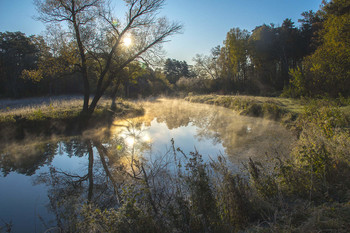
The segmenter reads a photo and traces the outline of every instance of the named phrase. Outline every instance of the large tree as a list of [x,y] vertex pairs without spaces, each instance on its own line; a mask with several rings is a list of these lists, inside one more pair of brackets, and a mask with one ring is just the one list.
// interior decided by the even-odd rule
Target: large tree
[[171,59],[169,58],[165,61],[164,68],[164,72],[166,76],[170,83],[174,84],[182,77],[188,78],[190,77],[190,73],[188,65],[186,61],[179,61],[175,59]]
[[222,77],[230,82],[228,82],[231,89],[238,89],[238,84],[243,86],[248,77],[249,56],[248,51],[248,40],[250,35],[247,30],[242,30],[238,28],[232,28],[227,34],[226,39],[224,42],[224,46],[221,51],[221,61],[223,66],[222,69]]
[[[164,4],[166,0],[125,0],[127,8],[126,15],[124,20],[118,18],[113,14],[110,2],[102,0],[34,0],[39,14],[38,19],[46,23],[57,25],[60,24],[71,42],[75,44],[79,60],[74,66],[77,71],[81,73],[83,84],[84,82],[84,103],[82,113],[88,117],[92,114],[99,100],[105,92],[108,87],[117,79],[124,68],[133,61],[148,53],[154,52],[170,36],[181,31],[182,25],[174,22],[170,23],[164,18],[157,17],[160,10]],[[94,86],[95,91],[93,101],[89,102],[91,91],[91,75],[95,78]]]

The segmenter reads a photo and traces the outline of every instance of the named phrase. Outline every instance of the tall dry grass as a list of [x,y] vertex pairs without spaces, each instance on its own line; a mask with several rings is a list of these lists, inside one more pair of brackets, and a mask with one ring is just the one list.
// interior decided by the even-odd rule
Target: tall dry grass
[[[9,115],[16,116],[20,116],[24,117],[34,113],[40,110],[43,113],[48,113],[54,111],[64,111],[68,110],[72,111],[77,112],[81,110],[83,105],[83,96],[56,96],[54,97],[39,97],[14,100],[8,99],[0,100],[0,117],[5,117]],[[111,104],[111,99],[101,99],[98,106],[107,106]]]

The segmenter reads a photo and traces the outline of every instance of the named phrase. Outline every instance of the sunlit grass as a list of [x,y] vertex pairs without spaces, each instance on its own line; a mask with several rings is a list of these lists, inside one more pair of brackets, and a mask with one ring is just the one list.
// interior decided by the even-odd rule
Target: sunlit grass
[[82,107],[83,102],[83,98],[77,97],[58,97],[54,98],[33,98],[18,100],[0,100],[0,117],[4,117],[10,115],[23,117],[40,112],[43,114],[47,114],[57,112],[69,110],[71,112],[80,111]]
[[[44,118],[49,118],[58,119],[70,117],[74,117],[78,116],[82,109],[83,103],[83,96],[58,96],[56,97],[46,97],[30,98],[15,100],[0,100],[0,121],[10,121],[15,118],[22,118],[42,120]],[[112,103],[111,99],[102,98],[99,102],[95,110],[95,114],[100,113],[105,110],[110,110],[111,103]],[[141,108],[130,102],[124,101],[119,99],[117,104],[119,113],[125,110],[135,109],[139,110]]]

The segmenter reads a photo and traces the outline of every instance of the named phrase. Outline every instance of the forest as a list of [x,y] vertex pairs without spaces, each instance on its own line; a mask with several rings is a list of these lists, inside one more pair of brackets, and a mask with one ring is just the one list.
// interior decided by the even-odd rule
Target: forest
[[[336,98],[340,96],[349,96],[349,42],[349,4],[345,1],[333,1],[329,4],[325,4],[316,12],[310,11],[301,13],[302,18],[298,20],[299,28],[288,18],[283,21],[279,27],[273,24],[257,26],[252,32],[238,28],[232,28],[223,39],[223,44],[211,49],[210,55],[196,54],[193,59],[193,65],[189,65],[184,61],[169,58],[155,61],[151,59],[147,60],[137,59],[130,62],[118,72],[109,71],[113,79],[113,85],[109,85],[105,94],[111,96],[116,92],[118,96],[129,97],[139,97],[156,96],[161,94],[170,95],[176,95],[180,93],[191,93],[245,94],[249,95],[297,97],[305,96],[310,97],[319,97],[326,96]],[[35,35],[28,36],[20,32],[1,32],[0,37],[0,89],[1,97],[22,98],[32,96],[71,94],[83,94],[84,90],[78,46],[76,42],[70,38],[63,38],[63,31],[58,42],[58,32],[48,32],[46,37]],[[91,94],[96,94],[98,59],[102,60],[103,54],[97,49],[86,52],[85,56],[89,66],[87,75],[91,88]]]

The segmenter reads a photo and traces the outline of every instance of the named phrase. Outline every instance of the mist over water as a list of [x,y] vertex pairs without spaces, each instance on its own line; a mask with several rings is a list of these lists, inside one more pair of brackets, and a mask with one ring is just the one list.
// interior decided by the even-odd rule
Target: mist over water
[[[0,219],[6,222],[12,221],[14,232],[29,231],[43,231],[58,224],[70,220],[62,218],[57,222],[58,216],[63,216],[69,209],[79,206],[87,200],[103,208],[110,208],[117,205],[118,189],[115,184],[121,182],[129,182],[121,179],[137,174],[137,167],[133,166],[133,161],[137,160],[159,170],[166,168],[173,169],[171,165],[174,161],[174,153],[171,141],[173,138],[175,148],[179,147],[185,154],[196,150],[203,155],[204,162],[214,158],[220,154],[226,156],[231,163],[237,165],[251,157],[257,160],[272,156],[284,156],[288,154],[295,139],[290,132],[276,122],[257,118],[240,116],[231,110],[220,107],[191,103],[181,100],[160,99],[155,101],[141,103],[145,109],[145,116],[129,119],[116,119],[111,126],[108,136],[102,133],[103,129],[93,132],[85,133],[81,136],[44,139],[28,139],[3,146],[0,150],[0,190]],[[181,160],[181,153],[177,153],[175,162]],[[120,170],[123,170],[128,176],[121,175]]]
[[281,156],[288,154],[292,143],[295,139],[291,133],[277,122],[260,118],[241,116],[235,112],[226,108],[209,105],[192,103],[180,100],[161,99],[155,102],[144,102],[143,105],[146,111],[144,116],[124,121],[116,120],[113,125],[112,132],[123,132],[129,123],[135,125],[140,124],[144,134],[148,135],[154,144],[159,146],[155,148],[161,149],[161,144],[167,145],[173,137],[176,145],[188,152],[194,150],[194,146],[200,153],[210,155],[215,157],[220,152],[233,160],[245,160],[250,157],[255,159],[266,155],[278,154]]

